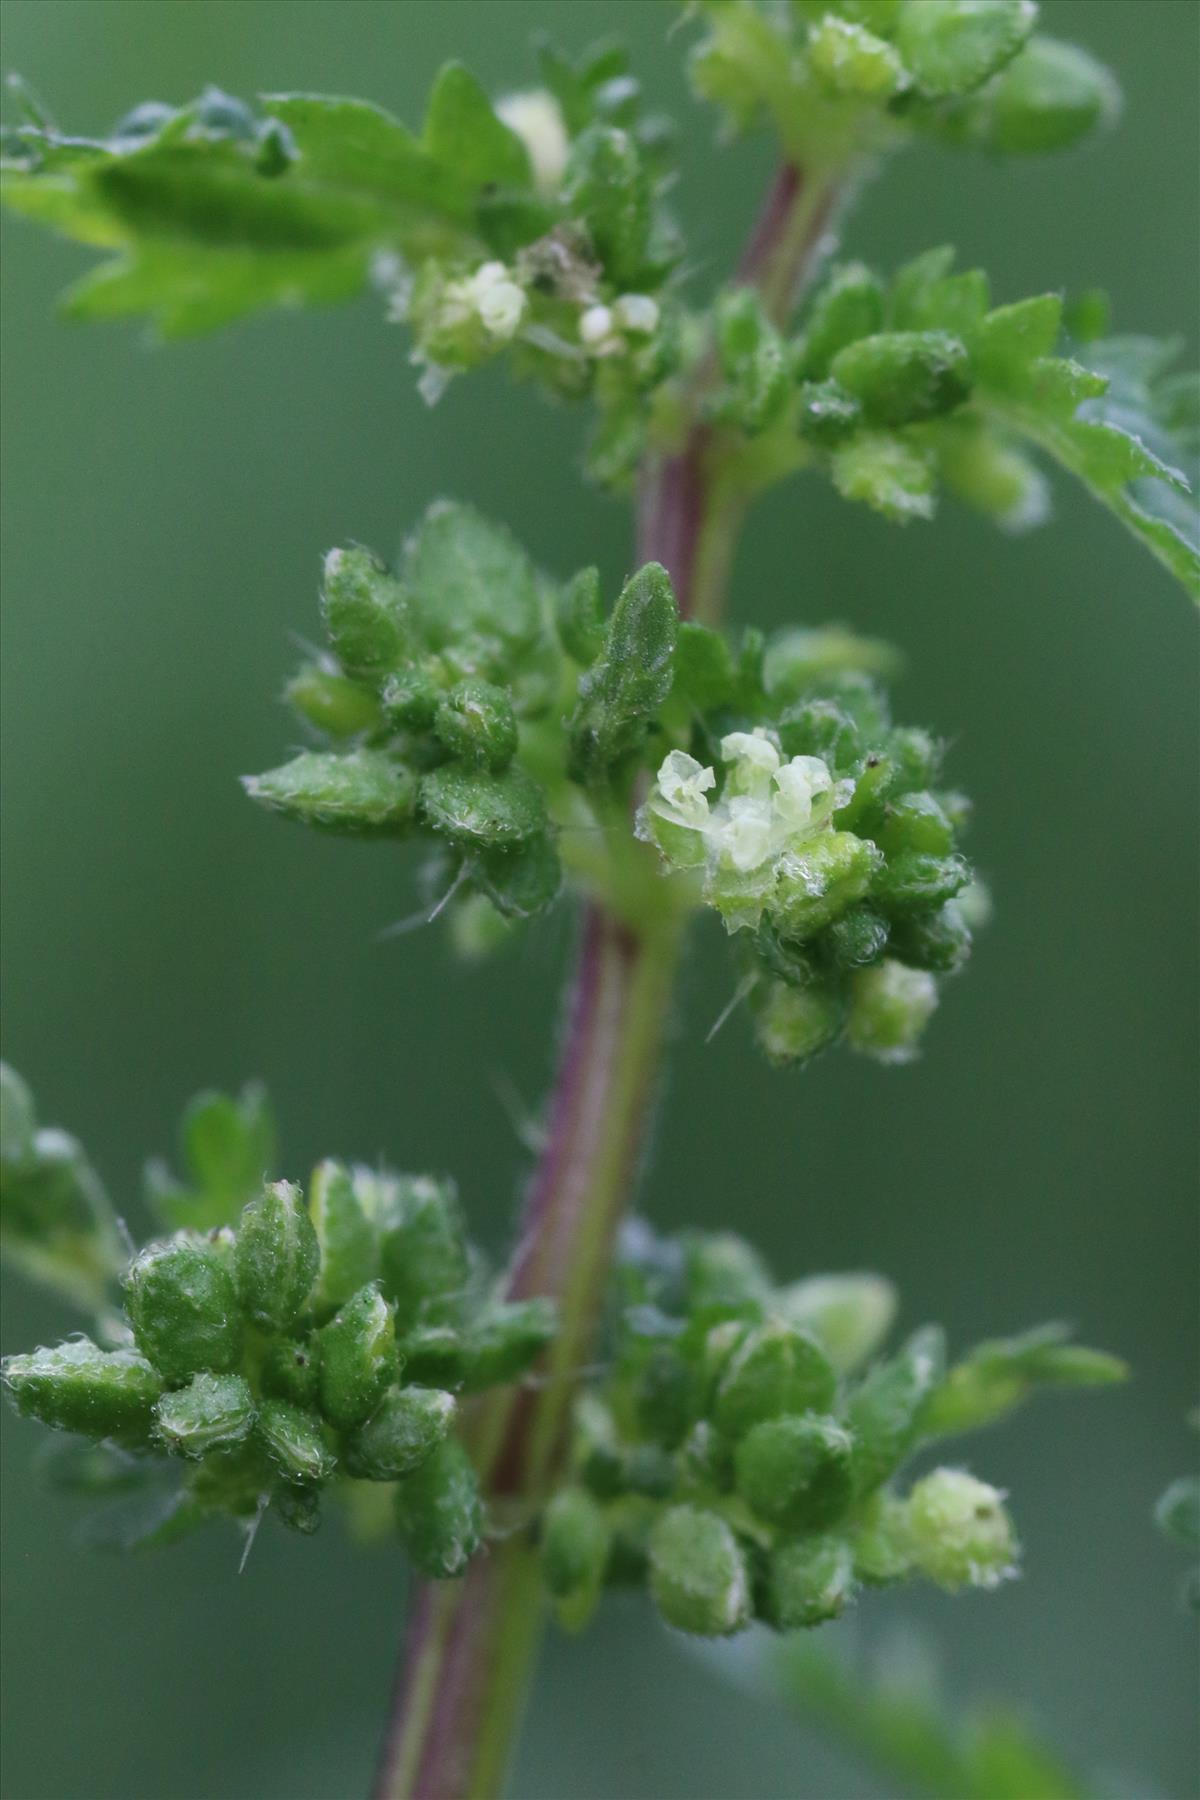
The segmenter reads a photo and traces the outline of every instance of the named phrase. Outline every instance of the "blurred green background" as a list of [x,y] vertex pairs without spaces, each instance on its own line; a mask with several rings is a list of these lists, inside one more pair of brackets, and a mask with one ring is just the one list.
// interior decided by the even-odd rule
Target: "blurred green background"
[[[992,1597],[885,1596],[863,1618],[868,1638],[914,1620],[940,1644],[956,1698],[997,1691],[1023,1704],[1120,1795],[1195,1795],[1194,1636],[1175,1600],[1179,1562],[1150,1527],[1152,1498],[1193,1454],[1183,1417],[1196,1392],[1195,619],[1180,592],[1087,498],[1060,486],[1052,528],[1014,541],[949,507],[938,526],[900,532],[814,488],[794,487],[755,518],[737,567],[735,613],[766,623],[834,618],[896,638],[912,659],[898,709],[953,739],[952,774],[978,801],[973,847],[997,895],[997,918],[912,1069],[893,1072],[834,1057],[797,1079],[765,1070],[739,1020],[703,1047],[729,977],[713,932],[696,936],[642,1204],[662,1224],[735,1222],[764,1243],[782,1272],[875,1265],[901,1284],[905,1324],[942,1317],[955,1344],[1059,1315],[1132,1361],[1137,1379],[1122,1393],[1046,1403],[968,1451],[972,1468],[1010,1487],[1027,1547],[1027,1579]],[[579,421],[488,375],[455,385],[432,414],[417,398],[403,338],[371,299],[339,312],[258,320],[226,336],[158,350],[134,328],[82,331],[54,320],[52,296],[89,258],[16,223],[4,231],[4,974],[6,1053],[31,1079],[46,1117],[79,1133],[138,1232],[142,1154],[170,1150],[180,1105],[195,1088],[265,1077],[278,1105],[289,1174],[330,1152],[455,1168],[480,1234],[502,1245],[527,1165],[495,1086],[535,1101],[548,1074],[571,921],[562,912],[482,973],[456,967],[441,936],[376,941],[413,903],[413,865],[403,854],[310,839],[245,805],[235,776],[278,762],[294,731],[276,700],[300,636],[315,633],[318,553],[349,537],[387,550],[432,495],[455,492],[504,519],[552,570],[598,560],[612,592],[630,559],[626,510],[578,485]],[[8,1800],[348,1800],[365,1790],[404,1597],[400,1555],[357,1550],[333,1527],[314,1545],[265,1530],[240,1580],[235,1542],[218,1534],[154,1559],[111,1562],[77,1548],[69,1509],[42,1496],[28,1467],[40,1434],[4,1411],[4,1793]],[[632,39],[645,83],[685,124],[680,206],[705,275],[725,267],[769,170],[765,144],[714,153],[711,120],[685,98],[672,7],[658,4],[335,4],[320,0],[6,0],[4,53],[73,130],[99,131],[141,98],[185,99],[203,85],[359,92],[414,120],[439,61],[463,54],[495,90],[529,81],[528,33],[546,27],[570,47],[613,29]],[[1045,23],[1112,62],[1128,94],[1123,128],[1088,154],[1006,168],[918,149],[866,195],[846,228],[849,248],[887,265],[942,239],[991,269],[998,298],[1105,282],[1120,326],[1196,337],[1198,13],[1189,0],[1046,0]],[[614,1605],[591,1634],[546,1652],[513,1786],[521,1800],[767,1800],[887,1794],[851,1763],[695,1664],[635,1605]],[[13,1284],[4,1289],[3,1349],[54,1339],[73,1319]]]

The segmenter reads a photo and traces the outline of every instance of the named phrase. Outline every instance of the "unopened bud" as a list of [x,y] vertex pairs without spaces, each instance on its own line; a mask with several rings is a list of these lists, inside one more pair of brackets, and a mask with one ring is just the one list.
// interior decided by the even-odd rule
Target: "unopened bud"
[[233,1277],[220,1254],[202,1243],[183,1237],[147,1247],[133,1263],[126,1275],[126,1305],[138,1346],[170,1383],[181,1383],[205,1369],[221,1374],[235,1369],[241,1352],[242,1327]]
[[434,1580],[460,1577],[482,1540],[483,1516],[477,1477],[464,1448],[455,1438],[446,1438],[411,1475],[402,1481],[396,1490],[396,1510],[400,1532],[412,1561],[420,1573]]
[[929,1578],[951,1591],[967,1586],[991,1588],[1017,1573],[1019,1546],[1000,1491],[961,1470],[941,1468],[917,1483],[909,1496],[907,1514],[909,1536],[914,1562]]
[[349,1300],[319,1334],[320,1350],[319,1394],[322,1411],[329,1421],[345,1430],[368,1419],[396,1371],[395,1335],[391,1310],[375,1286],[367,1286]]
[[109,1438],[134,1446],[146,1440],[163,1383],[147,1359],[132,1350],[103,1351],[86,1339],[77,1340],[4,1359],[0,1372],[20,1414],[36,1417],[53,1428],[75,1432],[98,1440]]
[[772,1556],[768,1576],[768,1605],[772,1622],[782,1631],[811,1628],[841,1615],[852,1596],[854,1587],[853,1558],[848,1543],[831,1535],[796,1539],[782,1545]]
[[308,1299],[318,1270],[320,1255],[316,1234],[298,1186],[284,1181],[267,1184],[261,1196],[247,1204],[238,1228],[235,1262],[238,1294],[250,1317],[267,1329],[285,1330],[295,1322]]
[[156,1433],[168,1449],[180,1455],[199,1458],[214,1450],[225,1450],[245,1440],[255,1423],[254,1400],[247,1382],[239,1374],[217,1375],[203,1373],[194,1377],[189,1386],[163,1396],[156,1407]]
[[720,1380],[716,1393],[714,1417],[719,1430],[728,1438],[738,1440],[760,1421],[791,1413],[828,1411],[834,1398],[837,1380],[827,1358],[813,1336],[775,1320],[748,1331],[734,1350]]
[[715,1513],[684,1505],[671,1508],[661,1515],[651,1535],[649,1557],[650,1587],[657,1608],[667,1623],[685,1632],[703,1636],[724,1636],[737,1632],[748,1623],[751,1610],[750,1584],[746,1561],[730,1526]]
[[376,1413],[359,1429],[350,1446],[353,1471],[373,1480],[394,1480],[411,1474],[420,1467],[446,1437],[456,1415],[456,1402],[450,1392],[410,1385],[388,1389]]

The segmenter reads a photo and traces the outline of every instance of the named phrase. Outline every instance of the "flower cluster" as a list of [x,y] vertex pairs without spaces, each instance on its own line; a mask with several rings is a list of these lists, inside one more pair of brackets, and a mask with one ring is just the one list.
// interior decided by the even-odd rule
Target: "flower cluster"
[[1068,1344],[1057,1327],[980,1347],[948,1371],[939,1329],[918,1330],[890,1359],[870,1361],[890,1328],[896,1300],[888,1283],[873,1275],[823,1276],[778,1287],[752,1248],[737,1237],[694,1233],[664,1241],[636,1222],[625,1233],[609,1377],[577,1404],[572,1483],[553,1500],[542,1523],[544,1577],[565,1625],[582,1625],[606,1584],[645,1583],[663,1619],[681,1631],[727,1636],[757,1618],[782,1631],[814,1626],[839,1615],[861,1589],[922,1575],[948,1590],[992,1587],[1016,1572],[1019,1550],[1002,1492],[959,1468],[938,1467],[902,1492],[893,1484],[903,1464],[926,1444],[1001,1416],[1040,1383],[1079,1384],[1119,1379],[1124,1370],[1114,1359]]
[[852,1047],[890,1062],[909,1058],[937,1001],[936,976],[960,968],[970,949],[971,871],[956,845],[968,809],[962,797],[936,787],[941,752],[926,732],[891,727],[881,691],[862,675],[822,676],[808,664],[805,633],[778,641],[768,656],[763,704],[773,721],[719,736],[712,764],[677,748],[666,755],[637,820],[639,833],[657,846],[668,870],[697,872],[702,897],[748,945],[746,961],[761,1043],[775,1061],[801,1061],[843,1034]]
[[[55,1466],[59,1483],[94,1493],[130,1488],[135,1496],[105,1528],[128,1544],[164,1543],[218,1515],[252,1526],[267,1512],[300,1533],[317,1529],[324,1496],[372,1483],[391,1498],[395,1521],[416,1567],[433,1578],[458,1576],[482,1539],[483,1513],[475,1472],[454,1431],[459,1395],[514,1380],[554,1335],[555,1312],[547,1302],[506,1303],[491,1293],[478,1257],[468,1244],[453,1183],[322,1162],[313,1173],[307,1198],[289,1181],[267,1182],[243,1207],[238,1197],[248,1156],[260,1145],[261,1100],[251,1092],[240,1103],[208,1095],[194,1105],[184,1130],[192,1167],[190,1187],[152,1177],[164,1210],[179,1216],[234,1216],[206,1230],[186,1228],[146,1245],[120,1273],[125,1313],[102,1312],[96,1334],[5,1359],[2,1377],[18,1410],[99,1447],[75,1446]],[[9,1198],[25,1181],[8,1142]],[[27,1101],[23,1083],[5,1071],[6,1097]]]

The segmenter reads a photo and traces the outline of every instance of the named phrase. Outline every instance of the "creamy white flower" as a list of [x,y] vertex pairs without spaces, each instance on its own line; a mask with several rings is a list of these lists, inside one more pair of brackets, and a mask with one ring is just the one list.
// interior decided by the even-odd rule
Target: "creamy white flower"
[[625,330],[645,335],[653,333],[659,323],[660,311],[658,304],[652,297],[639,294],[625,294],[616,299],[613,309],[620,324]]
[[540,193],[552,194],[560,187],[569,151],[569,139],[561,109],[553,96],[543,88],[509,94],[499,99],[495,109],[499,117],[523,142],[528,152],[536,186]]
[[719,856],[726,860],[741,874],[757,868],[770,856],[772,846],[772,820],[769,806],[759,799],[748,796],[734,796],[713,817],[709,834]]
[[752,733],[734,732],[723,738],[720,747],[722,759],[730,767],[724,790],[730,795],[750,794],[763,799],[769,796],[771,780],[781,761],[777,746],[762,728],[756,728]]
[[709,806],[704,794],[715,785],[715,771],[710,767],[705,767],[684,751],[674,750],[667,755],[658,772],[657,783],[659,795],[681,823],[701,828],[709,822]]
[[473,307],[490,336],[509,340],[516,332],[526,307],[526,296],[503,262],[491,261],[480,266],[464,285]]
[[598,353],[606,353],[619,346],[619,341],[614,334],[614,318],[612,310],[607,305],[597,304],[586,309],[580,317],[579,332],[581,342],[588,348]]
[[822,758],[799,754],[775,771],[774,780],[776,790],[773,803],[777,815],[789,830],[801,830],[812,824],[815,801],[832,790],[833,782],[829,769]]

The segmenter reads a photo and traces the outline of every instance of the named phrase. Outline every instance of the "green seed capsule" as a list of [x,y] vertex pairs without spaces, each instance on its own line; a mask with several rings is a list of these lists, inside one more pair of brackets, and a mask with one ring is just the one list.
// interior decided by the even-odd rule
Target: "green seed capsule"
[[855,1437],[854,1460],[855,1489],[860,1495],[870,1493],[892,1474],[918,1441],[924,1406],[943,1378],[945,1365],[944,1337],[939,1327],[925,1327],[913,1335],[896,1357],[871,1369],[847,1404],[847,1421]]
[[126,1275],[126,1304],[137,1345],[170,1383],[181,1384],[203,1369],[221,1373],[233,1371],[240,1358],[242,1329],[233,1277],[220,1254],[205,1244],[185,1237],[147,1247],[133,1263]]
[[199,1458],[213,1450],[224,1450],[247,1439],[255,1421],[254,1400],[247,1382],[240,1375],[215,1375],[204,1373],[195,1376],[187,1387],[162,1396],[156,1408],[157,1435],[169,1450],[180,1455]]
[[479,678],[468,678],[456,684],[439,703],[433,729],[445,750],[465,763],[499,773],[511,763],[518,744],[517,722],[510,697],[505,690]]
[[1020,1549],[1000,1491],[960,1470],[940,1468],[916,1484],[909,1497],[907,1512],[909,1541],[914,1562],[931,1580],[952,1591],[968,1586],[991,1588],[1015,1573]]
[[238,1230],[235,1260],[238,1294],[249,1316],[265,1329],[286,1330],[294,1324],[307,1302],[318,1269],[320,1254],[316,1233],[297,1185],[282,1181],[265,1185],[262,1195],[245,1207]]
[[837,1381],[829,1361],[813,1336],[773,1319],[749,1332],[734,1351],[718,1385],[713,1416],[720,1431],[731,1440],[738,1440],[762,1420],[809,1411],[828,1412],[834,1398]]
[[946,903],[934,912],[905,915],[896,921],[890,942],[898,960],[908,967],[943,974],[953,973],[962,967],[969,956],[972,944],[972,933],[957,899]]
[[820,834],[802,848],[784,853],[779,861],[775,895],[772,902],[772,918],[783,935],[799,943],[808,940],[864,896],[883,867],[883,856],[874,843],[850,832],[837,830]]
[[716,1514],[688,1505],[673,1507],[661,1515],[652,1532],[649,1550],[650,1589],[657,1608],[667,1623],[682,1631],[701,1636],[726,1636],[741,1630],[750,1620],[750,1582],[745,1558],[729,1525]]
[[839,1538],[823,1536],[793,1540],[783,1545],[772,1557],[768,1577],[767,1604],[772,1623],[780,1630],[787,1631],[814,1627],[841,1615],[852,1596],[854,1587],[853,1562],[850,1546]]
[[437,1323],[456,1310],[467,1280],[469,1260],[461,1212],[454,1183],[429,1177],[412,1177],[397,1181],[386,1220],[382,1222],[381,1255],[381,1282],[383,1294],[394,1305],[397,1330],[403,1332],[420,1323]]
[[851,1457],[852,1441],[850,1434],[830,1417],[810,1414],[767,1419],[753,1428],[738,1445],[735,1464],[737,1490],[753,1511],[769,1523],[796,1532],[821,1529],[835,1522],[846,1511],[852,1497]]
[[382,721],[379,704],[373,692],[344,674],[317,664],[310,664],[301,669],[285,689],[285,698],[299,716],[319,730],[337,738],[346,738],[378,729]]
[[362,1423],[373,1411],[397,1371],[396,1345],[392,1312],[376,1286],[367,1286],[354,1296],[319,1333],[320,1351],[319,1390],[321,1409],[330,1422],[345,1430]]
[[7,1358],[0,1367],[0,1373],[20,1414],[31,1416],[56,1429],[75,1432],[94,1439],[109,1438],[134,1447],[147,1442],[162,1384],[159,1374],[144,1357],[131,1350],[103,1351],[85,1338]]
[[890,929],[888,921],[867,906],[854,906],[831,924],[820,940],[820,944],[828,953],[835,966],[842,969],[855,969],[870,966],[881,958],[889,943]]
[[272,1398],[264,1402],[259,1413],[258,1433],[278,1471],[285,1481],[301,1485],[319,1483],[331,1475],[337,1461],[326,1441],[320,1418],[316,1414]]
[[405,656],[408,636],[407,600],[404,588],[363,548],[331,550],[325,559],[322,612],[334,652],[349,675],[375,679],[399,667]]
[[613,1534],[604,1510],[584,1488],[566,1488],[557,1493],[546,1508],[541,1529],[541,1553],[544,1582],[556,1602],[556,1612],[562,1626],[573,1631],[581,1629],[591,1615],[601,1592]]
[[456,1438],[446,1438],[397,1489],[396,1506],[399,1529],[413,1564],[421,1574],[433,1579],[447,1579],[462,1575],[482,1540],[483,1512],[476,1475],[465,1450]]
[[363,1208],[348,1170],[338,1162],[328,1159],[315,1167],[309,1184],[308,1207],[318,1246],[319,1268],[312,1301],[319,1314],[340,1305],[378,1276],[378,1247],[376,1233]]
[[902,426],[944,414],[965,401],[970,389],[970,358],[960,339],[941,331],[885,332],[853,342],[837,354],[830,369],[834,380],[859,400],[869,421],[879,426]]
[[420,1467],[447,1436],[458,1410],[453,1395],[445,1391],[411,1385],[389,1388],[375,1414],[358,1430],[347,1449],[353,1472],[374,1480],[394,1480],[408,1475]]
[[878,842],[889,858],[907,851],[920,852],[939,857],[952,852],[954,842],[954,832],[949,820],[935,796],[927,791],[916,791],[901,795],[888,804]]
[[420,783],[420,806],[430,827],[463,849],[487,849],[514,845],[543,833],[546,820],[541,789],[520,768],[509,768],[499,775],[454,764],[429,772]]
[[542,1297],[526,1301],[491,1304],[473,1323],[467,1341],[467,1359],[464,1381],[466,1391],[471,1392],[512,1380],[525,1372],[556,1334],[558,1314],[553,1302]]

